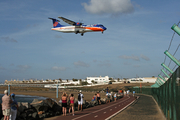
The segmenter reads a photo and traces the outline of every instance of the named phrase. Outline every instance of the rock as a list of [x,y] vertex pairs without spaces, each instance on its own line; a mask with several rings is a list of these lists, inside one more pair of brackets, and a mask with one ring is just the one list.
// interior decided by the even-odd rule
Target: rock
[[107,102],[107,98],[101,98],[100,101],[101,99],[101,104],[105,104]]
[[92,107],[90,105],[90,102],[86,101],[85,106],[86,104],[86,108]]
[[26,109],[30,109],[31,107],[30,103],[26,102],[21,102],[21,106],[22,105],[26,107]]
[[94,101],[89,102],[93,105],[91,106],[97,106],[98,104],[98,102],[96,100]]
[[41,101],[42,100],[36,99],[35,99],[31,102],[33,103]]
[[61,108],[60,104],[57,104],[52,107],[52,111],[57,115],[60,115],[58,114],[62,113],[62,106]]
[[33,112],[35,113],[32,113],[32,118],[37,119],[39,119],[39,116],[37,112]]
[[[25,111],[26,109],[28,109],[29,106],[27,105],[28,103],[24,103],[22,104],[21,102],[18,102],[18,112],[20,112],[20,114]],[[23,106],[26,105],[26,106]],[[23,105],[23,104],[25,104]]]
[[42,101],[31,103],[31,104],[35,109],[36,107],[37,112],[42,111],[47,112],[50,107],[45,100],[40,100]]
[[56,102],[50,98],[48,98],[45,100],[43,101],[48,104],[51,108],[55,105]]

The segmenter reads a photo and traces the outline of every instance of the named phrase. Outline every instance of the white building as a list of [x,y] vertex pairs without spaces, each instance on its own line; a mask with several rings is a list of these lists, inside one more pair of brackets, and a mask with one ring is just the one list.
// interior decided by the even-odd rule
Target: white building
[[144,77],[142,78],[133,78],[126,80],[129,81],[131,83],[155,83],[155,82],[157,79],[157,77]]
[[100,77],[87,77],[87,81],[90,85],[92,82],[93,81],[96,83],[108,83],[109,81],[109,77],[107,76],[103,77],[99,76]]

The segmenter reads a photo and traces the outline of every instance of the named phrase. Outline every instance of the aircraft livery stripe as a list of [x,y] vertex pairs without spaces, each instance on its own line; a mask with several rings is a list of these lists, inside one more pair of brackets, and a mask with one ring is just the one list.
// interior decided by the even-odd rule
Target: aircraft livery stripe
[[84,28],[89,29],[93,31],[103,31],[103,29],[98,27],[86,27]]

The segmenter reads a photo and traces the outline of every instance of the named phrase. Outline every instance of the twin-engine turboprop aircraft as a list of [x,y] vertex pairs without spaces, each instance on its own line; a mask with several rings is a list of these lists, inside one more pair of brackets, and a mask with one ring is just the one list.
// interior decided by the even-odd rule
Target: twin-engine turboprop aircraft
[[76,33],[81,33],[82,37],[84,33],[87,32],[97,32],[99,31],[103,33],[103,30],[104,32],[107,28],[102,25],[103,24],[88,25],[83,25],[83,23],[77,22],[72,21],[63,17],[57,17],[63,20],[65,22],[71,25],[71,26],[62,25],[59,23],[60,21],[56,19],[52,18],[48,18],[51,19],[53,22],[53,28],[50,29],[53,30],[65,33],[74,33],[78,34]]

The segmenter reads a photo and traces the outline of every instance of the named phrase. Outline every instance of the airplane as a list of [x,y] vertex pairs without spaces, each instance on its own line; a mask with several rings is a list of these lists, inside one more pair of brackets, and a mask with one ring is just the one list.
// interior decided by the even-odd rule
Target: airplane
[[103,33],[107,28],[102,25],[103,24],[88,25],[83,25],[83,23],[79,22],[75,22],[70,20],[63,17],[57,17],[63,20],[65,22],[71,25],[71,26],[62,25],[59,23],[60,21],[54,18],[48,18],[51,19],[53,22],[53,28],[50,29],[53,30],[65,33],[73,33],[77,34],[80,33],[82,37],[85,34],[83,33],[90,32],[99,32],[99,31]]

